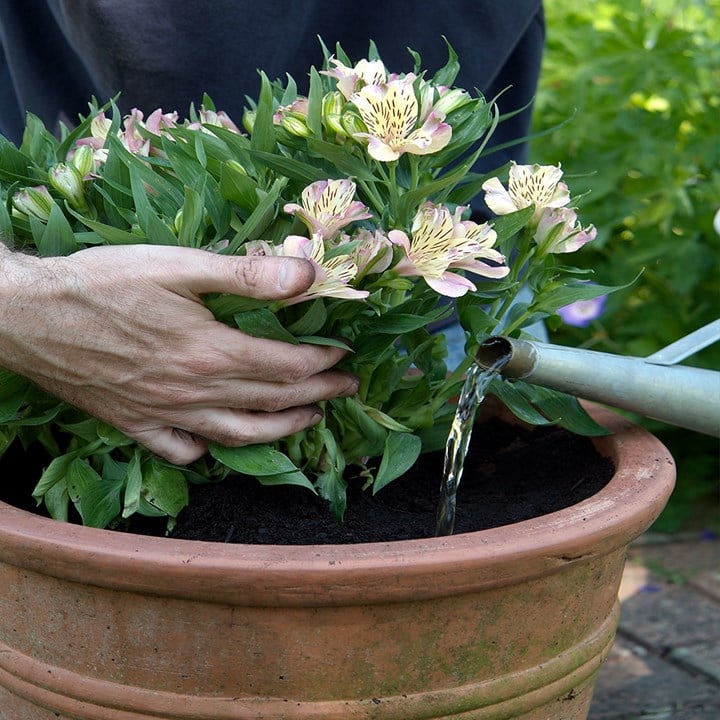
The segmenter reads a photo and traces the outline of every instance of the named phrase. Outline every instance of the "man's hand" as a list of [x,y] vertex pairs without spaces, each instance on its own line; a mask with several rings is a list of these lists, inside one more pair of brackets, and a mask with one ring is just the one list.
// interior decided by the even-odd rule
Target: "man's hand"
[[186,464],[204,455],[209,439],[232,447],[273,440],[315,424],[322,415],[314,403],[334,397],[351,395],[357,390],[357,380],[345,372],[330,370],[345,354],[339,348],[293,344],[251,337],[217,322],[199,297],[208,292],[223,292],[261,299],[278,299],[295,296],[308,288],[315,278],[311,264],[295,258],[227,257],[196,249],[144,245],[96,247],[64,257],[42,259],[11,253],[0,244],[0,366],[26,376],[48,392],[114,426],[173,463]]

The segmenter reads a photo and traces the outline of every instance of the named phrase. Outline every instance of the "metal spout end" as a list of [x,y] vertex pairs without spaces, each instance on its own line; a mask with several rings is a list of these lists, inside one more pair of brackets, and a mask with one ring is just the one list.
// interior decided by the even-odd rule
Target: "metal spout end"
[[522,378],[532,371],[536,363],[536,351],[532,343],[522,340],[513,339],[502,336],[491,336],[480,344],[475,359],[479,366],[486,370],[493,370],[500,371],[504,376],[512,378]]

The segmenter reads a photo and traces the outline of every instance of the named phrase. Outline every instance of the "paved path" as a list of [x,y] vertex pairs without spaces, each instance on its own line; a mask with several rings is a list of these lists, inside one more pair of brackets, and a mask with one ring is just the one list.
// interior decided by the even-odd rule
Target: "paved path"
[[642,537],[630,550],[620,590],[622,611],[617,640],[608,660],[600,671],[588,720],[720,720],[720,541],[716,538],[700,535],[673,537],[648,534]]

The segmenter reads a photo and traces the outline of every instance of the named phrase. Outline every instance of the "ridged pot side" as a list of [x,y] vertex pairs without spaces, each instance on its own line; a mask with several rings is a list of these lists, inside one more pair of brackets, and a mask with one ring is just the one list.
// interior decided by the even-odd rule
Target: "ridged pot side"
[[613,640],[618,613],[617,594],[627,544],[649,527],[668,499],[674,480],[674,465],[666,449],[651,435],[612,413],[593,406],[592,414],[615,434],[595,441],[599,451],[613,458],[617,472],[603,491],[571,508],[509,526],[442,538],[340,546],[247,546],[127,535],[55,522],[0,503],[0,719],[39,720],[62,717],[86,720],[289,718],[374,718],[404,720],[427,718],[585,718],[594,677]]

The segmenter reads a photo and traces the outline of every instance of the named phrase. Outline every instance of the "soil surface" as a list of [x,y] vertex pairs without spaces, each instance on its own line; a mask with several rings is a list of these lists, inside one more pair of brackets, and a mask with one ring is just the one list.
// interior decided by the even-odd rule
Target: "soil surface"
[[[330,515],[326,502],[300,487],[264,487],[251,478],[235,477],[214,485],[194,486],[191,490],[191,504],[181,514],[172,535],[181,538],[257,544],[336,544],[383,541],[429,537],[434,536],[443,458],[441,452],[423,456],[406,475],[392,482],[376,495],[362,489],[362,480],[349,479],[348,506],[342,526]],[[539,428],[529,431],[493,420],[476,427],[458,493],[455,533],[474,531],[513,523],[552,512],[574,504],[596,493],[611,479],[614,469],[611,461],[598,454],[589,440],[556,428]]]
[[[171,537],[199,540],[257,544],[338,544],[386,541],[434,536],[443,457],[441,452],[422,456],[407,474],[389,484],[376,495],[362,489],[362,480],[349,478],[348,506],[343,525],[336,522],[324,500],[297,486],[264,487],[252,478],[237,476],[216,484],[191,486],[191,505],[181,513]],[[527,430],[493,419],[476,426],[458,493],[455,534],[500,526],[543,515],[573,505],[598,492],[613,477],[613,463],[596,452],[590,440],[557,428],[538,428]],[[30,510],[36,510],[30,494],[38,473],[23,491],[6,476],[11,458],[4,460],[0,469],[0,499]],[[127,529],[146,534],[161,534],[166,524],[139,519]]]

